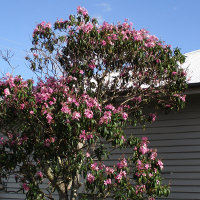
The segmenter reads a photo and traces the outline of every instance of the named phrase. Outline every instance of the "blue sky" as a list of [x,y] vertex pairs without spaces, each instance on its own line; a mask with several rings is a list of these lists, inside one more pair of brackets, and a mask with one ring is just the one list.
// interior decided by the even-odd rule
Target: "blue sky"
[[[12,63],[16,68],[13,74],[19,74],[26,79],[34,77],[34,74],[29,70],[24,58],[31,47],[31,39],[32,33],[36,25],[42,21],[50,22],[53,23],[58,18],[68,19],[69,14],[75,14],[78,5],[85,7],[88,11],[90,16],[98,18],[101,22],[106,21],[112,23],[117,23],[118,21],[122,21],[126,18],[133,22],[135,29],[139,29],[144,28],[150,31],[150,33],[155,35],[166,42],[167,44],[171,44],[173,48],[177,47],[181,48],[182,53],[186,53],[195,50],[200,49],[200,28],[199,24],[200,14],[199,10],[200,6],[200,0],[73,0],[9,0],[1,1],[0,12],[0,50],[10,49],[14,54],[12,61]],[[0,58],[0,73],[12,72],[7,64]]]

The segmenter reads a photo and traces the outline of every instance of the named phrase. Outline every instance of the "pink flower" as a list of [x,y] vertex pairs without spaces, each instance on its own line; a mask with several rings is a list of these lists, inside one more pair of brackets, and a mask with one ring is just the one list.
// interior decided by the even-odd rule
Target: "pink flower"
[[86,118],[91,119],[93,118],[93,112],[91,110],[87,109],[86,108],[84,114]]
[[40,171],[38,171],[37,174],[38,177],[43,178],[43,173]]
[[150,150],[147,148],[147,144],[145,142],[140,148],[139,150],[143,155],[145,154]]
[[87,176],[87,180],[90,184],[94,182],[95,178],[90,172]]
[[186,99],[186,95],[181,96],[179,97],[184,103]]
[[86,23],[88,24],[83,23],[79,28],[83,30],[83,32],[88,33],[93,29],[93,24],[91,23]]
[[53,26],[48,22],[45,26],[45,28],[49,28],[49,29]]
[[37,53],[33,53],[33,56],[36,58],[38,58],[38,54]]
[[110,110],[114,111],[115,109],[115,107],[111,104],[107,105],[105,107],[106,110]]
[[86,136],[88,137],[87,138],[88,140],[93,138],[93,136],[94,135],[90,134]]
[[124,177],[126,177],[126,173],[127,175],[126,171],[120,171],[120,174]]
[[81,118],[81,114],[80,113],[75,111],[74,113],[73,111],[72,117],[73,121],[74,119],[79,120]]
[[162,170],[164,166],[163,167],[163,162],[160,160],[159,159],[157,163],[161,169]]
[[31,189],[29,187],[25,182],[22,186],[25,191],[29,191]]
[[188,73],[184,71],[182,72],[181,73],[182,76],[186,76],[187,74]]
[[142,176],[146,177],[146,173],[142,173]]
[[146,137],[142,137],[142,143],[147,143],[148,142],[148,138]]
[[85,130],[82,130],[80,135],[79,138],[85,140],[86,140],[86,134]]
[[99,170],[99,166],[98,168],[97,163],[93,163],[92,165],[91,163],[91,169],[97,171]]
[[100,118],[99,124],[108,123],[109,120],[110,122],[112,114],[110,111],[105,111],[104,114],[104,116]]
[[121,168],[127,167],[127,162],[125,158],[123,160],[118,163],[117,164],[118,169],[123,169]]
[[96,66],[95,64],[89,64],[89,66],[88,64],[89,68],[93,70]]
[[116,179],[119,184],[123,176],[121,175],[123,174],[119,174],[114,178]]
[[174,76],[178,73],[176,72],[172,72],[172,76],[173,74]]
[[46,139],[45,140],[44,145],[47,147],[49,147],[51,142],[49,138],[48,138]]
[[170,108],[172,106],[170,104],[166,104],[165,107]]
[[56,142],[55,141],[55,137],[50,137],[51,144],[52,143]]
[[145,192],[146,188],[146,186],[144,185],[137,185],[135,186],[136,192],[136,194],[140,193]]
[[149,197],[148,200],[155,200],[155,198],[153,197]]
[[64,105],[61,109],[62,112],[67,114],[71,114],[71,112],[70,108],[66,105]]
[[84,71],[82,70],[79,71],[80,74],[84,74]]
[[156,160],[155,159],[157,156],[157,152],[152,152],[151,156],[150,154],[150,159],[152,160]]
[[104,185],[110,185],[111,183],[111,179],[108,179],[104,181]]
[[23,110],[25,106],[25,104],[20,104],[20,109]]
[[160,63],[160,59],[156,59],[156,63]]
[[4,90],[5,97],[8,97],[6,96],[10,95],[10,90],[7,88],[5,89]]
[[140,96],[136,97],[134,97],[133,100],[137,101],[139,104],[142,100],[142,97]]
[[13,138],[13,134],[9,133],[8,134],[8,138],[11,139]]
[[48,113],[46,117],[47,120],[50,125],[51,123],[53,118],[51,114],[52,113]]
[[153,113],[149,113],[151,114],[149,115],[153,123],[155,121],[157,116],[155,116],[157,115]]
[[101,171],[105,166],[103,163],[100,163],[98,166]]
[[112,174],[113,174],[115,170],[114,169],[110,167],[106,167],[106,170],[105,171],[107,175]]
[[150,178],[151,177],[154,175],[151,173],[148,174]]
[[102,40],[101,44],[102,46],[106,46],[106,41],[104,40]]
[[88,12],[85,8],[78,6],[77,9],[78,14],[82,14],[83,16],[87,16],[88,14]]
[[49,101],[49,104],[52,105],[55,103],[53,101]]
[[123,119],[126,120],[127,120],[128,116],[128,114],[124,112],[122,114]]
[[124,136],[123,136],[121,136],[121,138],[123,141],[124,143],[126,140]]
[[34,113],[34,111],[30,111],[30,114],[33,115]]
[[145,165],[145,169],[147,169],[147,170],[152,166],[148,163],[146,164]]
[[86,152],[86,157],[89,158],[91,156],[90,153]]
[[144,165],[141,160],[137,160],[137,166],[138,170],[144,169]]
[[113,40],[117,40],[117,35],[116,34],[112,34],[112,38]]

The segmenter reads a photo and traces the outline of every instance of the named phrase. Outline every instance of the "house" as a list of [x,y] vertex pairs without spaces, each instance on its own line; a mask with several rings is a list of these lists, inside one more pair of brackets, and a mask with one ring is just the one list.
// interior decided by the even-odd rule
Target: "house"
[[[187,96],[185,109],[178,112],[172,112],[168,114],[158,113],[158,118],[156,122],[148,126],[144,132],[140,127],[132,128],[133,127],[127,128],[126,133],[128,135],[133,133],[134,135],[139,137],[146,136],[149,138],[151,148],[157,148],[159,157],[163,160],[164,164],[163,175],[165,183],[170,183],[171,187],[171,193],[169,197],[163,199],[180,200],[200,200],[200,69],[200,50],[199,50],[184,54],[187,56],[186,61],[182,66],[184,69],[188,68],[188,78],[190,78],[188,88],[186,92]],[[0,191],[0,200],[22,200],[25,198],[25,194],[7,193],[5,189]],[[10,191],[16,191],[18,186],[11,177],[7,186]],[[115,152],[113,156],[117,158],[117,152]]]

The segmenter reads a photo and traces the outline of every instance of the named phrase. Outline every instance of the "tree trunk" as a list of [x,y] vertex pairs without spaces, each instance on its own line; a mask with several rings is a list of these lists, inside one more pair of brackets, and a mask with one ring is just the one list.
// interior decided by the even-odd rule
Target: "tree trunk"
[[71,200],[77,200],[77,195],[78,197],[77,190],[75,189],[73,189],[71,193]]
[[59,200],[69,200],[68,195],[68,194],[62,191],[58,191],[59,196]]
[[78,178],[79,175],[77,174],[78,175],[73,175],[72,178],[71,192],[71,196],[70,200],[77,200],[78,193],[77,192],[79,182],[78,184],[79,181]]

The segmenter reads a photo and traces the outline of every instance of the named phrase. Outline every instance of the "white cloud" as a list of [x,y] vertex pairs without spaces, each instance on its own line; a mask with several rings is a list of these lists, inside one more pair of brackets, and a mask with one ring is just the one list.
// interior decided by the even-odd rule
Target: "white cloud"
[[111,8],[110,4],[103,2],[102,3],[96,4],[96,6],[102,8],[103,11],[107,12],[111,11]]

